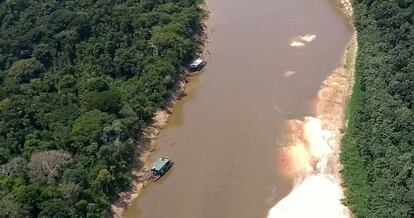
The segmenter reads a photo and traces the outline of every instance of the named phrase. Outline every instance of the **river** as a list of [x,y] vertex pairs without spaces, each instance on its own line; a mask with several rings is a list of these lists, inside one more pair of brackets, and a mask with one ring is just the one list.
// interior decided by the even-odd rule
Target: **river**
[[[192,77],[187,90],[188,95],[178,102],[169,120],[156,143],[156,150],[149,158],[150,163],[163,155],[169,156],[175,163],[174,167],[157,182],[148,185],[138,199],[128,208],[126,217],[155,218],[253,218],[266,217],[268,210],[289,193],[293,187],[293,178],[283,172],[278,148],[284,144],[285,124],[287,120],[298,119],[313,115],[311,107],[323,80],[339,66],[346,46],[352,35],[352,30],[341,11],[329,0],[207,0],[211,13],[208,21],[210,41],[206,48],[211,54],[208,58],[208,64],[199,75]],[[308,34],[308,38],[299,38]]]

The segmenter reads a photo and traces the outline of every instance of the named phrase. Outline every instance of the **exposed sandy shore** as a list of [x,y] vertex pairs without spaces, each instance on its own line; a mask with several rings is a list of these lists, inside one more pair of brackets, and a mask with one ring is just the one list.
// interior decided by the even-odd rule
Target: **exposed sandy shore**
[[[334,176],[335,181],[342,186],[341,172],[342,166],[340,160],[340,154],[341,150],[340,145],[341,139],[343,135],[343,131],[347,126],[347,121],[345,115],[346,111],[346,106],[351,96],[354,83],[355,73],[355,65],[357,54],[358,49],[357,34],[355,27],[353,25],[353,10],[351,0],[339,0],[338,2],[343,11],[349,19],[350,24],[354,27],[352,39],[348,45],[343,58],[343,62],[342,67],[337,69],[335,73],[330,76],[325,82],[338,83],[334,85],[338,88],[336,95],[330,96],[332,99],[331,103],[338,104],[340,107],[339,111],[335,111],[341,114],[339,117],[341,119],[334,123],[339,126],[337,130],[338,136],[335,140],[334,154],[331,160],[332,171]],[[347,213],[349,217],[353,217],[352,212],[348,209]],[[324,84],[328,86],[330,84]]]
[[[150,165],[147,161],[148,156],[155,150],[154,145],[159,135],[161,129],[166,125],[175,105],[180,98],[186,95],[185,89],[188,82],[187,78],[192,75],[186,71],[178,81],[174,90],[171,94],[168,105],[165,109],[160,110],[155,113],[153,119],[153,123],[144,129],[141,134],[140,139],[137,143],[133,165],[130,172],[132,180],[129,188],[125,191],[118,194],[118,199],[111,204],[111,212],[110,217],[116,218],[120,218],[125,214],[128,207],[141,193],[143,189],[150,181]],[[199,56],[205,57],[207,51],[204,50],[205,45],[208,41],[207,28],[208,30],[207,19],[209,12],[208,5],[204,2],[201,6],[206,15],[202,24],[202,33],[197,38],[198,44]]]
[[[341,190],[340,198],[343,198],[343,190],[341,184],[342,184],[341,173],[342,166],[340,160],[340,150],[341,152],[340,144],[343,133],[343,129],[346,128],[345,111],[348,100],[351,94],[354,81],[354,67],[356,51],[356,39],[354,35],[345,53],[345,56],[343,60],[343,67],[336,69],[324,82],[323,87],[318,94],[319,101],[318,99],[317,111],[316,113],[322,122],[322,129],[329,131],[331,135],[328,142],[331,147],[333,153],[328,159],[326,175],[332,178]],[[352,217],[351,211],[344,207],[343,213],[344,217]]]
[[[340,148],[340,141],[342,137],[342,131],[346,126],[347,122],[345,119],[346,105],[352,93],[352,89],[354,84],[355,62],[358,48],[356,31],[354,29],[352,38],[348,44],[343,57],[341,67],[337,68],[325,81],[321,89],[318,94],[318,102],[316,114],[322,117],[322,121],[327,124],[326,128],[335,132],[338,137],[335,137],[335,142],[332,143],[336,145],[334,149],[334,157],[331,163],[333,165],[331,171],[335,176],[336,181],[340,184],[341,183],[340,174],[341,167],[339,158]],[[347,16],[352,20],[352,6],[349,0],[339,0],[339,5]]]
[[344,79],[345,84],[343,84],[342,90],[342,94],[340,94],[339,99],[340,103],[342,107],[342,112],[340,129],[341,131],[339,141],[336,143],[339,145],[335,150],[335,154],[334,161],[336,165],[336,174],[337,180],[341,185],[340,171],[342,167],[340,161],[339,157],[340,151],[340,140],[343,134],[342,131],[347,125],[347,120],[345,120],[345,112],[346,105],[351,96],[354,83],[355,73],[355,65],[357,54],[358,48],[357,33],[355,28],[353,25],[353,8],[350,0],[339,0],[339,3],[343,11],[349,18],[354,29],[353,31],[353,35],[349,44],[348,45],[343,58],[343,62],[342,67],[337,70],[332,76],[338,76],[339,73]]
[[351,0],[338,0],[338,2],[342,8],[344,13],[351,19],[353,18],[353,9],[352,5]]

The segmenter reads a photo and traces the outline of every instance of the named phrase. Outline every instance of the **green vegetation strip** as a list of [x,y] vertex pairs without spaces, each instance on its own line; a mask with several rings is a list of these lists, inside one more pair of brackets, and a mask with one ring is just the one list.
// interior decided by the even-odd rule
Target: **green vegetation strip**
[[62,1],[8,0],[0,2],[0,217],[107,217],[110,203],[119,192],[130,184],[129,171],[140,131],[151,122],[155,111],[165,106],[182,72],[182,66],[192,59],[197,49],[196,35],[200,32],[203,13],[199,6],[200,0],[84,0]]
[[414,25],[414,2],[405,0],[387,1],[353,0],[355,23],[358,33],[358,54],[356,64],[356,81],[353,93],[347,109],[348,127],[342,141],[341,159],[343,166],[342,174],[345,191],[345,197],[344,201],[356,217],[388,218],[393,217],[397,218],[414,217],[414,88]]

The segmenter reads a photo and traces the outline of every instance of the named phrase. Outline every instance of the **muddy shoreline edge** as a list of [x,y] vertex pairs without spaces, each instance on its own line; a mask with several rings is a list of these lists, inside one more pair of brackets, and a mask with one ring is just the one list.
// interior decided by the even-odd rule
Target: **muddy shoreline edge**
[[[137,144],[132,165],[130,172],[131,180],[132,180],[130,186],[125,191],[118,193],[117,199],[110,204],[110,212],[109,217],[116,218],[120,218],[125,215],[128,207],[139,197],[146,185],[150,183],[149,176],[148,178],[150,166],[147,160],[150,155],[155,151],[154,145],[163,127],[168,123],[168,119],[171,114],[177,102],[186,95],[185,89],[187,85],[189,77],[192,76],[185,68],[177,81],[174,89],[172,90],[166,107],[155,112],[152,123],[143,129],[136,144]],[[196,36],[197,50],[197,56],[206,57],[208,52],[204,49],[209,40],[208,35],[208,27],[207,22],[210,12],[207,2],[204,0],[199,6],[203,12],[204,16],[201,22],[201,32]]]
[[[357,31],[354,25],[354,18],[353,11],[352,0],[336,0],[336,2],[340,8],[347,17],[349,24],[352,27],[353,31],[352,37],[345,50],[343,58],[342,67],[344,70],[347,83],[344,98],[343,113],[343,122],[340,128],[340,134],[339,138],[338,147],[335,148],[334,153],[333,161],[336,169],[335,174],[335,179],[340,186],[343,195],[341,201],[343,201],[344,195],[345,189],[344,191],[342,176],[341,172],[343,167],[340,158],[342,138],[348,125],[348,119],[350,119],[346,116],[347,110],[347,106],[351,97],[353,88],[355,81],[355,65],[357,56],[358,48]],[[349,208],[347,208],[347,213],[348,217],[354,217],[354,216]]]

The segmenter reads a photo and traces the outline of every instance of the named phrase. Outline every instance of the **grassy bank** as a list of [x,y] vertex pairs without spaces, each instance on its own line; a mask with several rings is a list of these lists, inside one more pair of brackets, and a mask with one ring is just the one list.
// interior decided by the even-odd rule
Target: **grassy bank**
[[352,95],[347,107],[348,126],[342,140],[341,153],[341,161],[343,165],[342,176],[345,193],[345,203],[356,217],[414,217],[414,178],[413,174],[414,164],[414,109],[414,93],[412,87],[414,87],[414,50],[412,44],[414,34],[413,21],[414,4],[409,1],[375,1],[357,0],[353,1],[355,26],[358,32],[358,53],[355,68],[355,83]]
[[[342,180],[346,198],[345,197],[344,203],[353,213],[357,217],[366,217],[367,200],[369,191],[369,187],[367,181],[367,176],[365,170],[363,157],[360,155],[356,140],[356,133],[355,120],[357,115],[356,113],[358,105],[360,92],[360,77],[355,74],[355,82],[353,87],[352,94],[347,104],[346,111],[347,126],[346,131],[341,140],[341,152],[340,159],[343,167],[341,172]],[[356,57],[348,57],[352,59]]]

